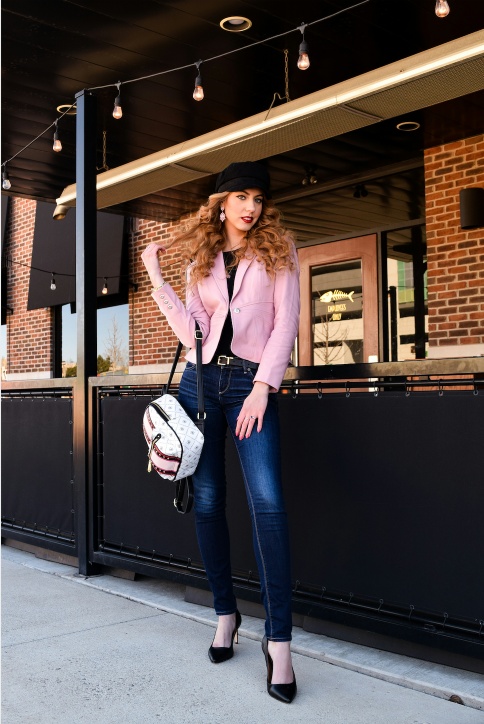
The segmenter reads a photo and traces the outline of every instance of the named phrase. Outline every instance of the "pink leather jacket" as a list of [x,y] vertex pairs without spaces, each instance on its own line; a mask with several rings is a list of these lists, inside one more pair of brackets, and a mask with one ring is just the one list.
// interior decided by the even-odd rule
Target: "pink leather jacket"
[[202,360],[204,364],[210,362],[217,347],[227,313],[232,313],[233,339],[231,347],[235,356],[260,364],[254,379],[268,384],[272,391],[277,391],[285,374],[298,330],[300,305],[299,280],[299,270],[296,253],[294,253],[296,268],[292,271],[285,269],[280,271],[271,279],[264,266],[254,258],[241,260],[237,268],[230,310],[226,276],[222,252],[217,255],[210,275],[188,290],[186,308],[168,283],[152,294],[171,327],[183,344],[191,348],[186,357],[187,361],[195,362],[194,336],[196,319],[203,334]]

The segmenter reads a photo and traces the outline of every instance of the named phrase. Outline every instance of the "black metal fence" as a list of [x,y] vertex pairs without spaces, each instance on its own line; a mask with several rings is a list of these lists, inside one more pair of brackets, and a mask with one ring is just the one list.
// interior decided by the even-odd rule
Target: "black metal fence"
[[[348,368],[297,368],[289,370],[278,400],[282,433],[283,476],[292,542],[293,608],[297,613],[422,642],[477,657],[484,652],[484,579],[479,573],[484,552],[481,515],[484,508],[484,384],[479,360],[468,378],[469,366],[455,374],[421,374],[432,366],[392,365],[365,365]],[[7,384],[2,405],[3,536],[24,539],[46,547],[74,551],[87,549],[91,566],[116,566],[152,576],[174,578],[203,588],[207,585],[197,546],[192,516],[179,516],[172,504],[174,487],[146,469],[146,447],[140,423],[148,401],[159,394],[165,376],[92,379],[96,460],[90,481],[77,480],[73,473],[72,390],[66,388]],[[235,450],[231,441],[227,441],[228,515],[231,533],[234,579],[239,597],[258,601],[259,582],[253,553],[250,519]],[[89,525],[78,524],[75,507],[80,485],[85,487]],[[76,531],[93,531],[84,546],[78,546]]]

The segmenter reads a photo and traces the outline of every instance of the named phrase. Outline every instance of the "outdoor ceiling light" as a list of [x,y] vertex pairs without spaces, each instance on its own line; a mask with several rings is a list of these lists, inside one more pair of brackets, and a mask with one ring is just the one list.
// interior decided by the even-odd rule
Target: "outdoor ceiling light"
[[404,121],[397,124],[396,123],[396,128],[401,131],[408,132],[417,131],[420,127],[420,123],[419,123],[415,121]]
[[435,13],[437,17],[442,18],[447,17],[450,12],[450,8],[449,3],[445,0],[436,0]]
[[3,172],[2,173],[2,188],[5,190],[9,190],[11,187],[11,183],[8,177],[6,165],[5,164]]
[[55,130],[53,140],[53,151],[58,152],[62,151],[62,144],[59,138],[58,129],[58,120],[56,120],[55,123]]
[[76,115],[77,112],[76,105],[70,104],[62,104],[58,106],[57,107],[57,112],[63,115]]
[[117,95],[114,102],[114,108],[112,114],[113,118],[117,119],[121,119],[123,114],[122,111],[120,96],[120,90],[121,82],[117,82],[119,83],[116,83],[117,91]]
[[240,16],[230,16],[220,21],[220,27],[224,30],[231,32],[240,32],[244,31],[248,29],[252,26],[252,22],[247,18]]

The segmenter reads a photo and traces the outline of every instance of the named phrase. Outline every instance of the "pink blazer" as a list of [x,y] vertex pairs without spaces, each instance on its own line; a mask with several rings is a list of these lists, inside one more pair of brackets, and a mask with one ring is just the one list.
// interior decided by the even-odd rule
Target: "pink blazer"
[[237,268],[232,299],[229,306],[227,282],[222,251],[216,257],[214,266],[209,276],[188,290],[186,308],[168,283],[152,294],[171,327],[183,344],[191,348],[186,357],[188,361],[195,362],[194,336],[196,319],[203,334],[202,360],[204,364],[210,362],[219,342],[224,322],[229,311],[232,317],[233,331],[232,350],[235,356],[260,364],[254,380],[268,383],[272,391],[277,391],[285,374],[298,330],[300,305],[299,280],[299,269],[295,253],[296,268],[292,271],[285,269],[280,271],[271,279],[264,266],[254,258],[241,260]]

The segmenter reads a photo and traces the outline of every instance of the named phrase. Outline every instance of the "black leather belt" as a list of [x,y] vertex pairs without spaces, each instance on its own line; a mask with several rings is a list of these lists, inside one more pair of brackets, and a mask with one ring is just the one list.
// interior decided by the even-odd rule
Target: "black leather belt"
[[251,361],[242,359],[237,357],[221,355],[217,359],[215,363],[219,366],[232,366],[248,368],[254,369],[258,369],[259,364]]

